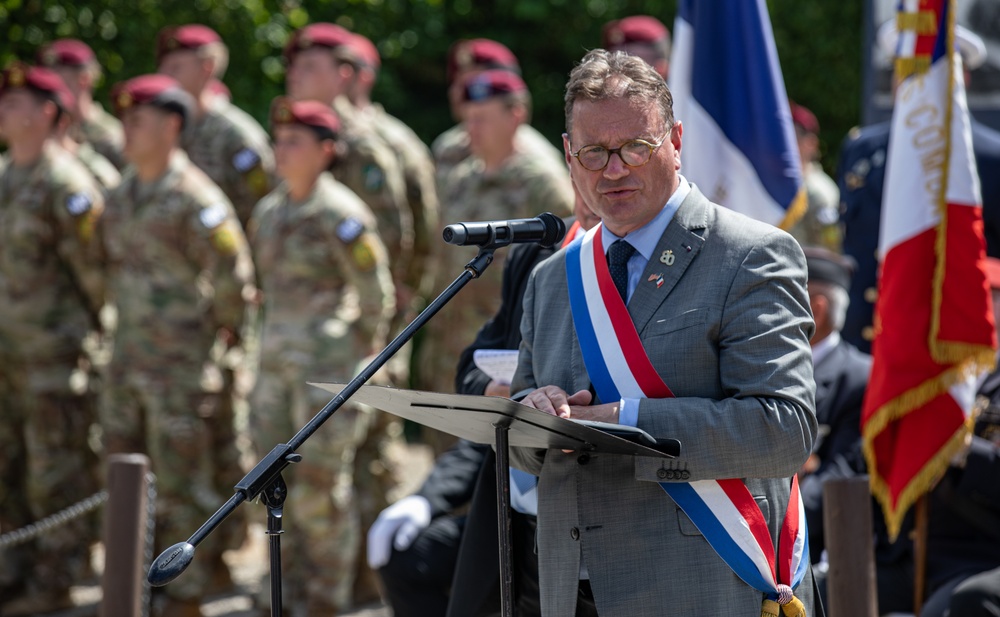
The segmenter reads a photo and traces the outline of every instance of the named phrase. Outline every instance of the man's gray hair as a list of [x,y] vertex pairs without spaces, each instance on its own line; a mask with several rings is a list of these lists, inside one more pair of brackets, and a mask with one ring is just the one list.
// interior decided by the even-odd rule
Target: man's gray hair
[[658,104],[667,129],[674,125],[672,95],[662,77],[644,60],[620,51],[612,52],[602,49],[596,49],[587,53],[582,60],[572,71],[566,88],[565,99],[566,131],[571,133],[573,106],[579,100],[596,101],[619,98],[643,101]]
[[840,332],[844,326],[847,312],[850,302],[850,298],[848,292],[841,286],[820,281],[813,280],[808,282],[808,289],[810,293],[824,296],[827,300],[828,304],[828,314],[831,325],[834,331]]

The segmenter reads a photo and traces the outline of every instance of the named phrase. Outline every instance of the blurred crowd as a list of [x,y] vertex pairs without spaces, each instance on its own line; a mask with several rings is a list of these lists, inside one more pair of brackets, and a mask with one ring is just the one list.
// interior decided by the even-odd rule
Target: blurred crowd
[[[597,223],[572,187],[564,154],[530,125],[532,101],[513,51],[487,38],[456,41],[447,57],[448,103],[456,123],[429,146],[370,97],[381,63],[373,42],[332,23],[312,23],[293,33],[284,50],[287,92],[273,101],[265,128],[238,107],[223,84],[230,51],[215,31],[198,23],[165,28],[151,46],[159,71],[116,84],[103,104],[92,96],[102,71],[86,42],[60,38],[3,70],[0,84],[0,297],[0,534],[24,526],[101,490],[108,454],[145,452],[157,476],[156,553],[192,534],[227,498],[251,465],[306,424],[330,397],[307,382],[347,382],[462,270],[475,253],[441,242],[440,227],[452,222],[524,218],[550,211],[570,221],[571,235]],[[383,596],[397,615],[483,615],[497,612],[495,536],[475,525],[495,520],[491,450],[427,431],[420,436],[441,456],[420,492],[391,505],[398,478],[388,447],[404,437],[400,421],[385,413],[348,402],[300,450],[304,460],[288,470],[283,543],[286,615],[329,615]],[[845,140],[836,181],[820,165],[819,120],[806,107],[790,101],[809,206],[789,232],[807,249],[810,302],[817,327],[813,346],[821,440],[802,473],[814,562],[823,563],[822,484],[827,478],[865,473],[860,447],[861,402],[867,378],[877,271],[875,259],[888,124],[856,129]],[[518,348],[521,294],[531,267],[552,253],[536,247],[497,251],[497,263],[426,325],[418,348],[408,344],[372,382],[439,392],[509,395],[509,388],[479,371],[471,359],[474,349]],[[90,545],[101,537],[97,521],[85,517],[19,547],[0,549],[0,614],[39,614],[71,606],[70,587],[91,577]],[[1000,568],[1000,496],[970,479],[990,476],[1000,442],[1000,387],[984,383],[981,431],[956,470],[948,504],[967,488],[976,525],[958,524],[969,536],[938,543],[958,565],[930,576],[930,592],[954,588],[971,575]],[[205,597],[233,586],[222,552],[239,547],[247,538],[244,511],[202,542],[191,569],[155,596],[155,615],[196,616]],[[639,56],[665,78],[669,75],[670,31],[655,17],[635,16],[606,24],[600,45]],[[1000,172],[1000,134],[974,122],[973,134],[982,185],[988,253],[1000,257]],[[533,519],[531,488],[514,499],[519,616],[537,614],[537,563],[532,571]],[[902,581],[912,569],[912,551],[905,535],[878,548],[882,611],[909,610]],[[966,541],[981,548],[970,565]]]

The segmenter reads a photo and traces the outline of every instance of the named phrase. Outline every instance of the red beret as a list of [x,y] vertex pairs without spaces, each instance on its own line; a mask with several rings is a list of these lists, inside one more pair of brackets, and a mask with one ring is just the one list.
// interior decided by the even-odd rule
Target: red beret
[[277,97],[272,103],[270,117],[272,131],[276,127],[281,125],[298,124],[314,129],[324,138],[335,138],[340,129],[340,120],[336,113],[329,105],[316,101],[295,101],[286,97]]
[[813,134],[818,135],[820,129],[818,121],[816,117],[809,109],[790,100],[790,105],[793,122],[801,127],[807,132]]
[[91,48],[83,42],[76,39],[60,39],[46,45],[40,49],[37,55],[37,60],[40,65],[51,67],[56,66],[81,67],[87,66],[95,61],[95,56]]
[[479,102],[497,97],[524,92],[528,89],[521,77],[516,74],[506,70],[494,69],[473,75],[465,80],[463,90],[463,101],[470,102]]
[[517,58],[509,48],[496,41],[481,38],[469,40],[460,40],[453,44],[449,51],[448,58],[448,82],[454,81],[460,72],[476,69],[501,69],[520,74],[520,68]]
[[354,34],[351,38],[349,45],[353,53],[357,58],[361,64],[376,70],[380,69],[381,63],[379,52],[373,42],[368,38],[358,34]]
[[212,29],[206,26],[198,24],[190,24],[174,27],[166,27],[161,30],[158,36],[156,52],[156,59],[158,63],[169,53],[179,50],[196,50],[206,45],[221,42],[221,37]]
[[653,17],[644,15],[636,15],[609,22],[604,27],[602,32],[603,48],[613,50],[618,46],[630,43],[653,43],[658,42],[669,37],[670,33],[666,26],[659,20]]
[[193,101],[189,94],[185,92],[177,81],[170,77],[162,74],[149,74],[139,76],[117,84],[111,89],[111,101],[116,115],[121,116],[126,110],[141,105],[149,105],[181,115],[186,120],[191,114]]
[[61,77],[47,68],[31,66],[19,62],[15,62],[6,68],[0,75],[0,94],[9,90],[23,88],[32,90],[52,100],[65,112],[74,112],[76,107],[74,99]]
[[332,23],[320,22],[307,25],[293,33],[285,47],[283,54],[286,60],[290,62],[301,51],[317,47],[332,49],[350,45],[354,36],[349,30]]
[[990,257],[986,257],[986,267],[987,279],[992,290],[1000,290],[1000,259]]

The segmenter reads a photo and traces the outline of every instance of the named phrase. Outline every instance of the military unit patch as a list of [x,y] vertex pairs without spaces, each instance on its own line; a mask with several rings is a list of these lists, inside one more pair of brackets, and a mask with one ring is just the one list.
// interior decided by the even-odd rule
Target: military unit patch
[[364,227],[361,222],[354,218],[349,217],[342,220],[337,226],[335,232],[338,238],[344,242],[350,244],[359,238],[364,229]]
[[228,256],[238,253],[238,240],[236,235],[233,230],[231,225],[227,224],[217,227],[210,238],[213,245],[219,253]]
[[243,148],[235,154],[232,160],[232,164],[237,171],[241,173],[245,173],[252,169],[259,164],[261,160],[259,155],[253,150],[249,148]]
[[381,168],[374,164],[368,164],[363,168],[362,172],[364,180],[364,185],[366,190],[373,193],[381,190],[384,183],[384,173]]
[[79,216],[90,210],[93,202],[88,194],[81,192],[71,194],[67,199],[66,204],[67,211],[74,217]]
[[353,244],[350,248],[352,258],[360,271],[370,271],[376,264],[375,254],[371,245],[371,241],[368,237],[364,237]]
[[228,213],[224,204],[220,203],[216,203],[201,210],[199,214],[199,219],[204,226],[208,229],[214,229],[220,225],[226,218]]

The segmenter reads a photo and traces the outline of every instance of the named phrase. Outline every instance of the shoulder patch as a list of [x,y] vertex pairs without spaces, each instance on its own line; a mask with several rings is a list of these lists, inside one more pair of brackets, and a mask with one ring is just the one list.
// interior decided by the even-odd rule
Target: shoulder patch
[[228,212],[224,204],[220,203],[216,203],[201,210],[199,217],[200,222],[208,229],[213,229],[217,227],[226,219]]
[[337,226],[335,232],[338,238],[344,242],[349,244],[357,240],[364,230],[363,224],[353,217],[349,217],[342,220]]
[[365,189],[370,192],[375,192],[380,191],[384,183],[384,171],[377,165],[373,163],[364,166],[362,172]]
[[90,196],[83,192],[78,192],[72,194],[67,197],[66,204],[67,211],[73,216],[79,216],[91,209],[93,203]]
[[353,244],[350,249],[352,259],[360,271],[366,272],[372,270],[376,264],[375,248],[371,245],[371,241],[369,237],[365,237]]
[[261,160],[260,156],[253,150],[249,148],[243,148],[236,153],[232,160],[233,167],[240,173],[246,173],[259,164]]

